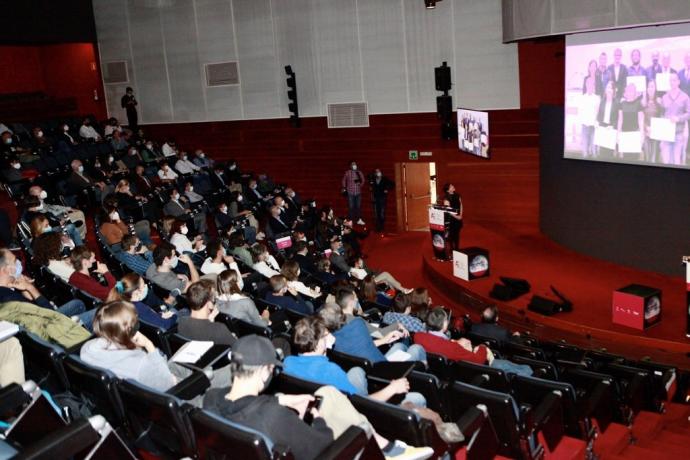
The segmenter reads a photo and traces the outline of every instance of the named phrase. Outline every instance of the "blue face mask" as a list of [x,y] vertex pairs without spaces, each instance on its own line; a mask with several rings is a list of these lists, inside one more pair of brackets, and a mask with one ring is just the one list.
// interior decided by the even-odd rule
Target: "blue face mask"
[[23,269],[23,267],[21,261],[18,259],[16,259],[15,264],[15,276],[14,274],[15,279],[17,279],[21,276]]

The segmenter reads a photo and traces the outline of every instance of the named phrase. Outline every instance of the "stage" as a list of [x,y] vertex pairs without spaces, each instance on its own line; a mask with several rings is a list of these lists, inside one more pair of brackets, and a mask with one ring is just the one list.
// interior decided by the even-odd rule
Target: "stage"
[[[372,235],[367,242],[371,266],[387,270],[400,278],[404,285],[423,285],[429,287],[435,304],[445,303],[461,312],[469,312],[475,320],[479,314],[486,304],[497,303],[500,310],[500,322],[514,329],[529,331],[536,336],[551,340],[563,339],[576,345],[595,348],[605,348],[610,352],[637,358],[647,357],[690,370],[690,339],[685,339],[685,279],[646,272],[614,264],[579,254],[558,245],[541,234],[516,234],[505,228],[497,229],[469,223],[462,231],[461,247],[478,246],[490,250],[490,276],[467,282],[453,276],[451,262],[434,261],[429,234],[420,232],[384,238]],[[662,290],[662,318],[660,323],[644,331],[637,330],[613,324],[611,320],[612,291],[632,283],[648,285]],[[556,300],[550,289],[552,284],[573,303],[573,311],[548,317],[526,310],[532,295],[536,294]],[[500,276],[528,279],[532,287],[532,291],[508,303],[489,298],[489,292]],[[679,254],[679,274],[683,270]]]

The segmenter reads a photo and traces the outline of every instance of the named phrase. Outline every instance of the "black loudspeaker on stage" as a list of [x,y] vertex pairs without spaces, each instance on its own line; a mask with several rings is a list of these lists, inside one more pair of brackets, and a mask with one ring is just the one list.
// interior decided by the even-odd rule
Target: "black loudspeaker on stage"
[[524,279],[505,277],[500,277],[501,283],[496,283],[493,287],[490,293],[490,297],[498,300],[507,301],[513,300],[530,291],[531,287],[528,281]]
[[435,83],[437,91],[449,91],[451,88],[451,71],[450,67],[448,67],[445,61],[442,66],[435,68]]
[[572,303],[559,291],[555,287],[551,286],[551,290],[560,301],[557,301],[537,295],[533,296],[528,306],[529,310],[548,316],[554,315],[556,313],[572,311]]

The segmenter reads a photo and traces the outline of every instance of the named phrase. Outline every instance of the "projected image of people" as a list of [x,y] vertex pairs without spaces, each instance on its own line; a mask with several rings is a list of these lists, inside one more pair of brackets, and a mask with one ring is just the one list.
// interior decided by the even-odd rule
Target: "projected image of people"
[[[586,38],[569,39],[566,48],[566,66],[564,156],[568,158],[686,168],[690,167],[688,156],[688,121],[690,114],[690,36],[670,36],[622,41],[603,41],[611,35],[602,36],[602,41],[597,43],[595,33]],[[644,38],[650,34],[639,33]]]
[[488,113],[458,108],[457,111],[458,135],[459,147],[462,151],[486,158],[489,156],[489,132]]

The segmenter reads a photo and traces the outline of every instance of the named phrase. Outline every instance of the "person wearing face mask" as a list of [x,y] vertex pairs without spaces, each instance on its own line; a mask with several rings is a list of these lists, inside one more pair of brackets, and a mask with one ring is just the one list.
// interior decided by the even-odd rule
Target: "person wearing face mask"
[[48,203],[48,194],[40,185],[34,185],[29,188],[28,194],[38,198],[43,206],[42,210],[47,213],[51,214],[56,219],[60,219],[64,217],[73,224],[79,232],[81,239],[84,240],[86,236],[85,214],[81,210],[66,206]]
[[114,130],[112,136],[110,140],[110,144],[116,152],[121,152],[127,149],[129,145],[122,135],[120,131]]
[[[121,242],[125,235],[129,235],[129,227],[121,218],[120,213],[117,207],[109,204],[106,208],[106,213],[102,224],[98,229],[108,245],[112,246],[114,251],[119,251]],[[142,220],[134,223],[134,231],[139,239],[147,245],[154,244],[151,240],[151,230],[147,220]]]
[[93,310],[86,311],[84,303],[80,300],[76,299],[70,301],[60,306],[56,306],[37,289],[30,278],[22,274],[23,270],[23,265],[9,249],[4,248],[0,248],[0,304],[14,301],[27,302],[36,306],[60,313],[68,317],[77,316],[87,329],[91,330],[91,325],[95,311]]
[[191,311],[190,316],[178,318],[178,333],[193,340],[198,340],[211,341],[215,344],[231,346],[235,343],[237,339],[224,323],[214,322],[219,312],[215,304],[216,300],[215,283],[207,279],[202,279],[190,285],[185,297]]
[[121,243],[121,251],[115,256],[131,270],[136,273],[143,276],[151,265],[153,265],[153,258],[152,251],[146,246],[134,235],[127,234],[123,237]]
[[[170,199],[164,206],[163,211],[165,215],[181,219],[191,220],[189,218],[192,213],[190,203],[186,197],[182,197],[177,189],[172,189],[170,192]],[[201,234],[205,233],[207,229],[206,220],[206,212],[201,211],[193,215],[193,224],[197,232]]]
[[[147,269],[146,278],[157,285],[166,290],[171,292],[176,290],[181,293],[185,293],[190,283],[199,280],[199,274],[189,255],[183,254],[178,257],[176,254],[175,248],[171,243],[163,242],[157,246],[153,252],[153,256],[154,264]],[[175,273],[173,270],[177,267],[178,261],[184,263],[189,270],[190,276]]]
[[213,240],[208,247],[208,256],[204,261],[200,269],[201,273],[205,275],[213,274],[217,275],[224,271],[229,269],[235,271],[238,277],[240,291],[245,286],[237,263],[231,255],[228,255],[220,240]]
[[[75,271],[70,277],[69,284],[95,297],[105,301],[110,291],[114,286],[116,281],[106,265],[97,261],[93,252],[85,246],[76,246],[70,254],[70,261]],[[100,277],[105,284],[101,284],[101,282],[91,275],[92,268],[95,275]]]
[[67,183],[70,193],[75,194],[83,193],[84,190],[92,190],[94,194],[94,198],[98,203],[102,202],[102,198],[107,194],[108,189],[112,189],[112,186],[107,186],[105,182],[95,180],[88,175],[85,171],[83,163],[79,160],[75,159],[70,164],[72,171],[71,175],[67,178]]
[[214,160],[208,157],[208,155],[200,149],[197,149],[194,154],[193,163],[197,166],[203,169],[210,170],[214,164]]
[[52,140],[45,136],[43,129],[39,127],[34,127],[32,130],[32,136],[30,140],[31,150],[36,154],[43,156],[43,160],[46,160],[45,156],[53,150],[52,144]]
[[82,122],[79,132],[80,137],[87,141],[96,142],[103,140],[101,136],[91,124],[91,120],[87,117]]
[[341,183],[343,192],[348,198],[349,219],[355,222],[359,225],[365,225],[365,223],[361,217],[361,193],[365,178],[363,173],[359,171],[356,162],[352,161],[349,168],[343,176]]
[[157,163],[157,161],[163,157],[162,153],[157,149],[152,141],[147,140],[144,145],[140,152],[143,160],[146,165],[151,165]]
[[63,234],[63,239],[65,243],[70,245],[83,243],[81,237],[73,223],[66,223],[64,219],[59,219],[55,218],[45,210],[40,200],[34,196],[27,196],[24,202],[25,210],[21,216],[21,220],[28,223],[33,237],[36,237],[45,232],[55,232]]
[[[145,218],[136,222],[135,227],[138,233],[146,233],[150,234],[150,223],[147,219],[156,220],[161,213],[156,200],[149,200],[139,194],[135,195],[132,191],[129,180],[123,179],[117,183],[115,190],[115,196],[117,200],[117,205],[124,213],[123,217],[126,219],[130,218],[135,219],[141,217]],[[146,244],[149,244],[149,238],[145,236]]]
[[178,154],[178,158],[175,164],[175,168],[177,172],[183,175],[188,175],[194,174],[202,170],[201,168],[190,161],[186,152],[181,152]]
[[13,157],[8,162],[6,166],[2,168],[2,175],[3,181],[9,185],[13,194],[20,194],[26,183],[26,179],[20,162],[17,157]]
[[138,118],[137,107],[138,103],[135,97],[133,92],[133,88],[127,86],[125,95],[122,96],[121,101],[121,107],[125,109],[128,121],[128,128],[132,131],[136,132],[138,128]]
[[[198,257],[203,257],[206,247],[203,239],[201,235],[198,235],[191,241],[188,236],[189,231],[186,222],[182,220],[176,220],[172,226],[170,242],[175,248],[178,253],[183,254],[188,254],[195,259]],[[203,261],[203,258],[199,262]]]
[[184,186],[185,193],[184,194],[189,201],[192,205],[201,204],[205,198],[203,196],[195,191],[192,182],[187,181]]
[[376,232],[383,234],[385,223],[385,213],[387,198],[390,191],[394,189],[394,183],[382,174],[381,170],[377,168],[370,178],[370,185],[372,193],[375,219]]
[[79,144],[78,139],[70,133],[70,128],[69,124],[65,123],[59,128],[59,131],[57,137],[58,142],[64,142],[65,146],[71,147]]
[[157,173],[158,177],[162,183],[166,185],[169,184],[174,184],[178,178],[178,174],[171,168],[167,162],[162,162],[160,168]]
[[190,160],[186,152],[180,152],[178,159],[175,164],[175,168],[180,175],[189,176],[196,189],[201,193],[207,193],[211,188],[211,182],[208,176],[208,174]]
[[158,308],[162,303],[162,301],[149,292],[148,286],[140,275],[133,273],[127,273],[120,281],[116,282],[115,286],[110,292],[106,302],[121,301],[131,302],[135,307],[140,320],[165,330],[167,330],[175,326],[178,318],[175,311],[167,309],[160,313],[156,311],[147,303],[149,296],[153,297],[152,306]]
[[149,176],[146,172],[146,168],[142,165],[138,165],[135,169],[134,174],[130,177],[131,181],[137,193],[140,195],[151,198],[151,194],[155,189],[158,179],[157,177],[147,177]]

